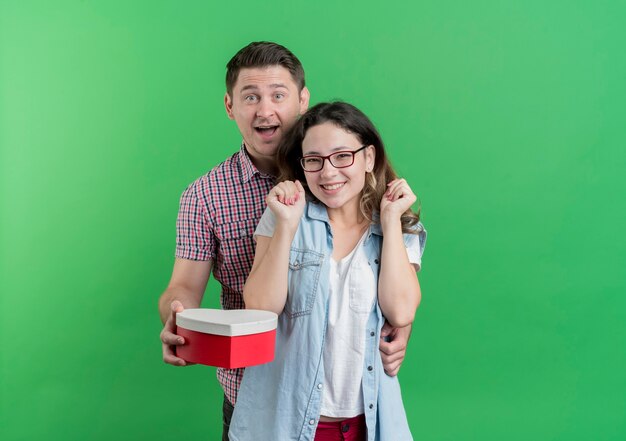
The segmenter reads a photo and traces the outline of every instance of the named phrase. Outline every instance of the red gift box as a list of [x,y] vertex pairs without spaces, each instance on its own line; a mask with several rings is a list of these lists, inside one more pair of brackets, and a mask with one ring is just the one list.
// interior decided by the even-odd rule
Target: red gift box
[[177,334],[185,338],[185,344],[176,348],[177,356],[189,362],[226,368],[235,368],[244,367],[266,363],[272,361],[274,357],[275,337],[277,322],[277,316],[274,312],[257,310],[229,310],[201,309],[188,309],[176,314]]

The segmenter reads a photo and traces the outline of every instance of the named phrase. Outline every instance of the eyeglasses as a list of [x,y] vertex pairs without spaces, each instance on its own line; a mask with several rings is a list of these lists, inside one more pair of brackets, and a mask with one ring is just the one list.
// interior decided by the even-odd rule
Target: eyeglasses
[[301,165],[305,172],[316,172],[322,170],[324,165],[324,161],[328,160],[333,167],[338,168],[343,168],[350,167],[354,162],[355,154],[369,146],[365,145],[354,151],[338,151],[326,156],[314,155],[308,155],[301,158],[300,161]]

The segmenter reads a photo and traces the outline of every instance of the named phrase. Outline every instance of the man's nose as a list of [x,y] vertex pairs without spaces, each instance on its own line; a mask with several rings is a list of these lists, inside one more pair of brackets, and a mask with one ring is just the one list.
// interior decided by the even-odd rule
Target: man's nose
[[267,118],[273,116],[274,114],[274,106],[271,100],[265,99],[261,99],[257,108],[257,112],[256,113],[257,117],[263,118]]

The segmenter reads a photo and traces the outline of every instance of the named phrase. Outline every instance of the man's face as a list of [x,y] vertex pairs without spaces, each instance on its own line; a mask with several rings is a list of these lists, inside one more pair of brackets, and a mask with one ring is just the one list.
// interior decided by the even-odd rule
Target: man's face
[[309,93],[306,87],[300,92],[289,71],[284,67],[277,65],[259,68],[245,68],[241,69],[232,91],[232,97],[227,93],[225,97],[225,105],[227,113],[230,119],[234,119],[241,133],[248,152],[256,162],[273,164],[275,152],[279,143],[287,130],[291,128],[299,116],[307,110],[309,99]]

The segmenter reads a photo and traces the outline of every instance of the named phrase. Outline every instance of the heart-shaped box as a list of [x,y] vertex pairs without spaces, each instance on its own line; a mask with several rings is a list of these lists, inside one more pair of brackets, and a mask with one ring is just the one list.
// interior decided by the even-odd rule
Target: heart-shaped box
[[189,362],[225,368],[235,368],[244,367],[266,363],[272,361],[274,357],[275,338],[277,323],[277,314],[271,311],[253,310],[223,310],[199,308],[197,309],[188,309],[176,314],[177,334],[185,338],[185,344],[176,348],[177,356]]

